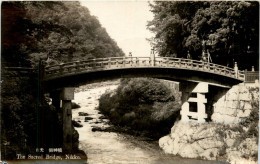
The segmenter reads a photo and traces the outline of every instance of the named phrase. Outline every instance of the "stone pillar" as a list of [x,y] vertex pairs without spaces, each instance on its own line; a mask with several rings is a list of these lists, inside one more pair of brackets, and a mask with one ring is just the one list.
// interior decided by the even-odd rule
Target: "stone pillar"
[[205,97],[205,93],[197,93],[197,99],[195,101],[197,102],[197,106],[198,110],[197,117],[199,123],[203,123],[207,121],[204,120],[207,118],[206,110],[206,106],[205,104],[207,103],[207,99]]
[[74,88],[70,87],[66,88],[63,88],[60,95],[60,99],[62,100],[62,107],[63,115],[62,113],[63,119],[63,152],[71,152],[72,150],[72,117],[71,100],[75,99],[74,98]]
[[70,152],[72,149],[72,127],[71,123],[72,119],[71,116],[71,100],[62,100],[63,119],[63,151],[66,152]]
[[188,116],[189,110],[189,105],[188,101],[189,93],[187,92],[182,92],[182,96],[181,98],[182,104],[180,113],[181,115],[181,121],[184,122],[189,122],[189,120],[190,120]]
[[[182,91],[182,105],[180,115],[181,113],[181,121],[184,122],[188,122],[192,121],[201,123],[205,122],[205,120],[207,117],[206,110],[206,106],[207,100],[205,96],[206,93],[208,93],[208,83],[201,82],[199,83],[185,82],[187,83],[180,83],[180,91]],[[190,111],[191,103],[196,103],[196,110],[194,111]]]

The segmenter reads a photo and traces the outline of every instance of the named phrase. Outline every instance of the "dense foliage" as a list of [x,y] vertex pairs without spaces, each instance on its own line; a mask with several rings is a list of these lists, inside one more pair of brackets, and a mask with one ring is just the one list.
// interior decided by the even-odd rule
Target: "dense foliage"
[[234,62],[238,62],[240,69],[250,69],[253,64],[258,69],[259,52],[258,48],[259,44],[259,3],[255,1],[246,2],[244,1],[199,1],[195,2],[189,1],[156,1],[150,4],[152,13],[154,14],[154,19],[148,23],[148,29],[155,33],[155,37],[150,40],[155,49],[159,54],[161,56],[168,56],[187,57],[187,51],[189,51],[193,59],[200,59],[203,50],[205,51],[209,50],[213,61],[215,63],[231,66],[233,66]]
[[38,86],[38,81],[33,74],[25,75],[15,71],[2,70],[2,74],[4,77],[1,86],[1,145],[6,145],[1,147],[2,155],[2,159],[17,159],[16,153],[22,153],[25,155],[32,154],[36,154],[36,148],[44,148],[46,154],[49,147],[61,147],[62,145],[61,141],[62,133],[62,125],[58,123],[58,118],[57,113],[55,108],[51,108],[44,99],[43,95],[37,90]]
[[31,103],[32,101],[36,101],[35,96],[37,96],[37,92],[29,88],[28,84],[25,84],[25,80],[31,83],[32,85],[35,84],[35,81],[29,78],[25,79],[21,77],[16,73],[13,73],[14,78],[9,78],[9,80],[4,80],[1,85],[1,119],[1,145],[4,145],[4,143],[8,142],[11,144],[5,146],[1,146],[2,150],[2,158],[6,159],[7,158],[15,158],[17,152],[24,152],[24,149],[32,147],[32,145],[36,145],[36,141],[37,135],[36,131],[37,127],[37,111],[36,113],[37,103]]
[[2,61],[3,61],[10,65],[26,65],[35,64],[41,58],[46,61],[49,56],[49,62],[54,63],[67,62],[73,60],[82,60],[90,58],[121,56],[125,55],[117,45],[114,40],[111,39],[104,28],[100,24],[95,16],[91,16],[89,11],[86,7],[80,6],[80,2],[2,2]]
[[99,101],[99,109],[104,115],[108,117],[113,124],[127,127],[133,130],[140,131],[147,136],[154,138],[158,138],[169,133],[170,129],[174,123],[175,119],[178,117],[178,113],[180,109],[180,104],[177,100],[176,102],[174,98],[179,96],[178,92],[168,88],[164,83],[157,79],[135,78],[137,79],[123,79],[120,84],[118,88],[113,92],[109,92],[102,95]]
[[[2,2],[1,25],[1,44],[1,81],[1,145],[2,159],[17,159],[16,153],[21,153],[27,156],[29,154],[37,154],[36,149],[44,148],[44,153],[48,153],[48,148],[58,148],[62,147],[62,121],[58,114],[59,109],[49,105],[47,99],[44,95],[43,87],[37,71],[32,71],[35,73],[23,73],[19,71],[10,71],[4,67],[31,67],[36,66],[41,58],[50,64],[65,62],[73,60],[83,60],[89,58],[120,56],[124,55],[122,51],[109,36],[104,28],[102,28],[98,20],[93,16],[91,16],[87,8],[80,6],[80,2],[62,2],[54,1],[44,2],[36,1],[32,2],[24,1]],[[78,135],[77,131],[73,129],[72,135],[73,141],[73,153],[80,153],[84,156],[78,149]]]

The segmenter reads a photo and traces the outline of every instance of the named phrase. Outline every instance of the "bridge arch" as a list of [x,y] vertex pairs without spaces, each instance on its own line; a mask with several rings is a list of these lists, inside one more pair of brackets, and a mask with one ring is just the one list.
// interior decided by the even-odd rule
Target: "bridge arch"
[[76,86],[86,83],[90,83],[94,81],[98,81],[117,78],[134,77],[148,77],[164,79],[181,82],[185,81],[194,82],[206,82],[212,85],[228,88],[236,84],[243,82],[245,78],[243,71],[211,63],[208,63],[200,61],[179,58],[163,57],[157,57],[152,60],[148,57],[115,57],[111,58],[102,58],[83,61],[79,61],[61,64],[60,65],[48,66],[45,69],[45,73],[44,80],[48,90],[59,87]]

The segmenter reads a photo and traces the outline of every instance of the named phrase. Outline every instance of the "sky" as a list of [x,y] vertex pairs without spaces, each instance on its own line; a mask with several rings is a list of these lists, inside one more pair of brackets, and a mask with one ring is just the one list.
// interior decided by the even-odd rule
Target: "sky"
[[82,5],[87,7],[90,11],[90,14],[96,16],[100,22],[102,26],[106,29],[111,38],[115,40],[120,48],[125,52],[127,57],[131,51],[133,56],[142,56],[146,57],[150,55],[151,48],[149,43],[145,38],[151,38],[153,35],[146,27],[148,21],[153,19],[153,15],[150,11],[149,12],[150,8],[147,1],[88,1],[81,1]]

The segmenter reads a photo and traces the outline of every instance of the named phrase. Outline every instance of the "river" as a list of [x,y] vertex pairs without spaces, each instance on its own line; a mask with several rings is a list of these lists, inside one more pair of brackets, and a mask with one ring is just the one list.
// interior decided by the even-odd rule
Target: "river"
[[[135,137],[128,135],[124,134],[120,134],[112,132],[92,132],[92,127],[108,127],[109,120],[104,119],[102,120],[98,118],[103,115],[96,110],[98,106],[98,100],[102,94],[106,92],[106,90],[111,90],[116,89],[118,85],[109,85],[105,86],[90,88],[85,88],[83,87],[75,93],[75,98],[74,102],[80,105],[81,107],[77,109],[73,109],[72,114],[72,119],[78,121],[80,120],[83,127],[77,128],[76,129],[79,133],[79,148],[84,151],[88,155],[88,164],[101,164],[105,163],[112,164],[120,163],[133,164],[151,164],[170,163],[175,164],[179,163],[188,164],[203,164],[207,163],[216,164],[224,163],[225,162],[211,161],[207,161],[191,159],[185,159],[178,157],[166,154],[159,148],[158,143],[154,142],[150,142],[146,141],[141,138]],[[88,113],[89,117],[93,118],[92,120],[84,121],[86,116],[79,116],[77,112],[83,112]]]

